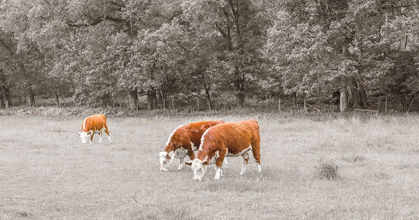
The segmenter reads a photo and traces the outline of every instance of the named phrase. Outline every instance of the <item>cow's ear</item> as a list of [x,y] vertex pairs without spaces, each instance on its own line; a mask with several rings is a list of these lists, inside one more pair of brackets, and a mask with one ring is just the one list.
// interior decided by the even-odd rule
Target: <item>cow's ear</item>
[[166,156],[166,158],[170,160],[171,158],[168,153]]
[[192,161],[186,161],[185,164],[191,166],[192,165]]
[[78,132],[77,134],[80,136],[82,134]]

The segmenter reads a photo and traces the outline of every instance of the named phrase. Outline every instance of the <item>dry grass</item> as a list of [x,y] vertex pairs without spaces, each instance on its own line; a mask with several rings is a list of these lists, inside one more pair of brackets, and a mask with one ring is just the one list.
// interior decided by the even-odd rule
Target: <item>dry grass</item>
[[[106,137],[102,144],[82,145],[77,135],[82,119],[74,117],[18,117],[14,116],[0,117],[0,219],[225,219],[418,219],[419,184],[419,118],[415,116],[402,116],[371,118],[356,117],[340,118],[331,117],[295,118],[284,115],[262,114],[250,116],[217,116],[126,118],[109,118],[108,123],[114,143],[108,143]],[[228,172],[218,181],[213,180],[216,171],[210,167],[202,182],[194,182],[192,171],[187,167],[180,171],[176,170],[178,160],[170,167],[172,172],[159,172],[158,155],[172,130],[182,123],[210,119],[223,119],[227,121],[255,118],[260,122],[262,140],[261,147],[263,176],[257,174],[254,160],[250,160],[247,174],[240,176],[241,158],[230,158]],[[337,165],[339,178],[334,181],[314,177],[321,158]]]

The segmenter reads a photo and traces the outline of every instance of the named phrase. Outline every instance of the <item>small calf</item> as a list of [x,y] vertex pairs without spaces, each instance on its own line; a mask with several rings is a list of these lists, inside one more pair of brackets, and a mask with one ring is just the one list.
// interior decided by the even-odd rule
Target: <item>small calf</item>
[[107,135],[110,142],[111,142],[111,139],[107,125],[106,118],[106,116],[102,114],[95,114],[97,115],[92,115],[85,118],[82,124],[81,129],[81,133],[78,133],[80,137],[83,144],[85,144],[86,143],[88,138],[90,137],[90,144],[92,144],[93,140],[94,133],[98,133],[99,135],[99,143],[102,142],[102,135],[103,131],[105,131]]

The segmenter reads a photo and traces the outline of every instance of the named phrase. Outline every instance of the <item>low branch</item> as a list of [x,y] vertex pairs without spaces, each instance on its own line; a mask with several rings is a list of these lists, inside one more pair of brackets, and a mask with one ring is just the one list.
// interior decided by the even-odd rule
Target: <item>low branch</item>
[[77,24],[69,22],[67,22],[67,26],[68,25],[72,27],[81,27],[94,26],[106,20],[112,21],[118,23],[122,23],[127,21],[127,20],[119,18],[116,18],[108,16],[103,16],[105,17],[101,17],[94,20],[93,21],[86,24]]

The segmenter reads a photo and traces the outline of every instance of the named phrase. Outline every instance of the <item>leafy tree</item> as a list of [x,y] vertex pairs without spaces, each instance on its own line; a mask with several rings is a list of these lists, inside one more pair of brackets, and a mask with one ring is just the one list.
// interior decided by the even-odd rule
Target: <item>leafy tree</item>
[[252,79],[256,77],[259,71],[261,53],[259,49],[263,46],[263,39],[262,31],[264,27],[257,15],[258,10],[250,0],[240,1],[234,1],[230,0],[218,1],[214,0],[208,1],[198,0],[196,1],[186,1],[182,4],[184,11],[182,18],[190,24],[197,32],[200,36],[210,36],[222,46],[220,49],[222,53],[219,58],[223,65],[224,78],[227,85],[226,86],[231,87],[235,94],[238,105],[243,106],[247,91],[251,91]]

